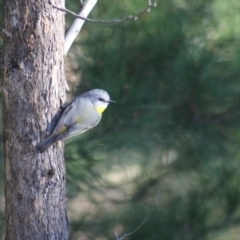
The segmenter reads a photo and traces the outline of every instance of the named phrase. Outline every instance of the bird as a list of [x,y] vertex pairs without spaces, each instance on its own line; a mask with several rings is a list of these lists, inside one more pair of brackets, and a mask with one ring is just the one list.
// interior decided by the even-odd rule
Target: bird
[[77,96],[72,102],[68,104],[56,126],[54,130],[51,135],[41,142],[36,145],[36,150],[40,153],[42,153],[55,143],[59,141],[64,140],[71,137],[82,133],[96,126],[101,120],[102,114],[107,107],[111,103],[116,103],[115,101],[111,100],[109,94],[105,90],[99,89],[94,89]]

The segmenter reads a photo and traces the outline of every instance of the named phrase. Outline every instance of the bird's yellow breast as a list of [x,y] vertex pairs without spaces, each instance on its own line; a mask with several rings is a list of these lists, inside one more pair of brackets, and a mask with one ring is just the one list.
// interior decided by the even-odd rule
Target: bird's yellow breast
[[106,108],[107,107],[97,107],[95,108],[98,113],[102,114]]

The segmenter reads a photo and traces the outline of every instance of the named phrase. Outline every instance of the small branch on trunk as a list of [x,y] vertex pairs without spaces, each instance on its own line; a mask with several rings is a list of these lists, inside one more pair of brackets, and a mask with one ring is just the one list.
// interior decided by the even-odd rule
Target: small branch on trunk
[[0,38],[7,39],[12,39],[12,34],[3,28],[1,32],[0,33]]

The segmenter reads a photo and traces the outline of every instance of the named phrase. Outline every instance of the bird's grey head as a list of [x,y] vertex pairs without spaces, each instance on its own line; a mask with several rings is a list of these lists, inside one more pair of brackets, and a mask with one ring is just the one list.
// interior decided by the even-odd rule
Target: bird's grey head
[[85,97],[89,99],[92,103],[95,109],[101,114],[107,107],[109,103],[115,103],[115,101],[111,100],[109,94],[105,91],[101,89],[93,89],[95,90],[88,91],[81,95],[81,97]]

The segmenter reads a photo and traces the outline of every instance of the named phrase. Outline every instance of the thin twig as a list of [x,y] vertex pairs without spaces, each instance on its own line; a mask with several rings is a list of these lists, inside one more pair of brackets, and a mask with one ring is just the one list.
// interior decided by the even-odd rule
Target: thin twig
[[152,212],[154,208],[152,208],[146,217],[140,225],[134,230],[132,232],[123,234],[121,237],[119,237],[117,231],[115,234],[116,240],[125,240],[123,239],[133,234],[141,228],[145,223],[149,217]]
[[97,24],[117,24],[125,22],[131,20],[137,20],[138,17],[143,14],[150,11],[151,9],[157,7],[157,5],[156,0],[153,4],[151,1],[152,0],[148,0],[148,4],[146,8],[143,10],[132,16],[132,15],[126,17],[121,19],[105,20],[94,20],[89,18],[85,18],[63,7],[60,7],[52,3],[51,0],[50,0],[50,4],[55,8],[66,13],[68,13],[75,17],[81,19],[90,23]]

